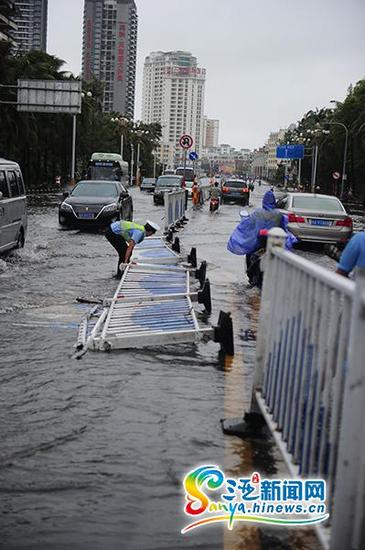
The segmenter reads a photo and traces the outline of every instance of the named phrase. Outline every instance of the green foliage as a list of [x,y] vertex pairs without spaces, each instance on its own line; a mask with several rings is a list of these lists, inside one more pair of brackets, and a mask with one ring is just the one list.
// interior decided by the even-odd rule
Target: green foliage
[[[306,155],[302,163],[302,181],[308,189],[311,181],[311,148],[314,142],[318,142],[319,152],[317,182],[323,192],[338,193],[340,183],[335,186],[332,175],[335,170],[342,173],[345,137],[345,129],[339,123],[344,124],[348,130],[349,135],[347,157],[347,184],[345,194],[351,189],[354,195],[364,198],[365,194],[365,79],[358,82],[356,86],[349,88],[347,98],[342,102],[334,102],[334,109],[318,109],[308,112],[298,123],[297,128],[293,131],[288,131],[284,138],[283,142],[303,142],[303,138],[307,137],[306,150]],[[308,135],[313,136],[308,141]]]
[[[64,114],[18,113],[15,105],[0,104],[0,156],[16,161],[21,165],[28,188],[52,185],[56,176],[60,176],[64,181],[68,179],[71,171],[72,117]],[[82,113],[77,118],[77,155],[76,170],[78,178],[83,176],[92,153],[97,151],[106,152],[120,152],[120,126],[111,120],[121,113],[103,113],[102,108],[104,84],[95,79],[89,82],[83,82],[84,97],[82,101]],[[75,80],[74,76],[61,70],[64,62],[58,58],[39,51],[32,51],[23,55],[11,56],[8,46],[0,45],[0,84],[16,85],[18,79],[40,79]],[[127,161],[131,161],[131,143],[135,149],[140,141],[140,157],[142,164],[142,174],[151,174],[153,170],[153,150],[157,145],[161,136],[161,128],[159,124],[136,124],[130,121],[125,129],[125,139],[124,156]],[[0,100],[8,102],[16,102],[17,98],[16,88],[0,88]],[[143,130],[143,135],[133,132]]]

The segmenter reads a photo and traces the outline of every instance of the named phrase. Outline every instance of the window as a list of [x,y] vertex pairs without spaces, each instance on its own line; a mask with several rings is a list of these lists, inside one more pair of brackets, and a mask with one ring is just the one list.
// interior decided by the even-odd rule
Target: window
[[5,172],[4,171],[0,171],[0,192],[2,192],[4,198],[8,198],[9,196],[9,192],[8,187],[5,176]]
[[10,171],[7,173],[8,183],[9,181],[10,191],[11,197],[15,197],[19,196],[19,190],[17,182],[16,175],[14,171]]
[[25,188],[23,179],[21,174],[20,171],[17,171],[16,173],[19,190],[21,195],[25,195]]

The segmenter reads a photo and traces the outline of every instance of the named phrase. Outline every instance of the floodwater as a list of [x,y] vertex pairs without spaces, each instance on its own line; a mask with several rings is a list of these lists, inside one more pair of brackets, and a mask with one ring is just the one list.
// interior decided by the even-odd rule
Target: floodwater
[[[215,343],[166,346],[106,354],[89,352],[80,362],[72,358],[78,322],[88,307],[75,303],[76,297],[111,297],[118,283],[113,277],[117,256],[102,234],[60,230],[57,221],[58,196],[30,197],[28,234],[26,248],[0,261],[0,438],[0,548],[8,550],[104,550],[221,549],[248,548],[315,548],[317,543],[294,542],[294,534],[277,540],[277,533],[250,527],[228,535],[222,527],[205,528],[184,536],[179,533],[187,523],[183,514],[184,500],[182,481],[185,474],[199,464],[220,465],[232,474],[251,473],[254,468],[271,475],[283,466],[271,441],[255,445],[221,434],[220,418],[240,416],[249,402],[255,344],[245,337],[247,330],[256,328],[259,303],[257,290],[248,288],[243,273],[243,260],[226,252],[227,238],[239,219],[239,206],[224,205],[217,214],[210,215],[207,206],[201,211],[189,213],[190,222],[179,236],[186,252],[193,246],[197,247],[199,260],[207,259],[213,297],[213,312],[210,321],[215,324],[220,309],[231,312],[234,322],[236,354],[233,360],[224,362]],[[163,209],[152,205],[152,197],[133,189],[135,221],[144,222],[147,217],[161,222]],[[333,268],[334,262],[316,250],[308,254]],[[267,188],[263,186],[255,191],[252,203],[258,205]]]

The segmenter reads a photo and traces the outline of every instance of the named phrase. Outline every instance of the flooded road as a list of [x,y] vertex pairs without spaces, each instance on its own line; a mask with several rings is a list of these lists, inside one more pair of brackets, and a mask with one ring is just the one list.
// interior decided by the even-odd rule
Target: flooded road
[[[247,288],[242,259],[226,252],[227,238],[239,219],[239,206],[224,205],[216,215],[210,215],[206,205],[202,211],[187,213],[191,221],[179,235],[186,252],[197,245],[199,260],[207,259],[213,297],[212,322],[216,322],[220,309],[232,312],[235,331],[236,356],[229,362],[219,358],[217,344],[179,345],[108,354],[88,353],[80,362],[72,359],[79,320],[88,307],[76,304],[75,297],[111,297],[117,284],[112,277],[116,263],[115,252],[101,234],[59,230],[57,219],[58,197],[32,197],[29,212],[28,240],[25,249],[0,262],[0,371],[1,381],[0,437],[0,549],[154,550],[192,548],[209,550],[273,547],[264,540],[268,535],[255,528],[245,529],[239,542],[221,528],[213,527],[182,536],[179,531],[184,527],[182,477],[197,464],[216,464],[233,473],[252,472],[253,467],[273,475],[280,466],[279,455],[270,441],[261,449],[239,439],[223,436],[220,426],[220,418],[241,415],[250,398],[250,384],[253,366],[254,342],[246,341],[245,331],[256,327],[259,303],[257,290]],[[147,217],[160,223],[164,209],[152,205],[152,197],[133,189],[135,221],[143,223]],[[301,252],[318,258],[332,269],[335,263],[320,252]],[[267,186],[255,190],[253,204],[258,205]],[[308,548],[304,543],[288,544],[276,548]]]

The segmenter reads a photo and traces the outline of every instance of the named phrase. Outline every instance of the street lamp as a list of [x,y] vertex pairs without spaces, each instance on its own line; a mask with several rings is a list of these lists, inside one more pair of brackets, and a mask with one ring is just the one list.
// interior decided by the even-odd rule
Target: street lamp
[[124,145],[124,134],[128,126],[129,121],[127,118],[123,117],[115,117],[111,119],[111,121],[118,124],[120,135],[120,153],[123,161]]
[[342,127],[345,131],[345,140],[344,144],[343,163],[342,174],[341,185],[340,198],[342,199],[343,198],[344,188],[347,178],[346,167],[347,169],[347,160],[348,138],[349,132],[346,125],[340,122],[334,121],[324,123],[327,125],[337,125]]
[[[148,130],[144,130],[138,127],[138,126],[136,127],[131,132],[131,134],[136,136],[137,138],[137,149],[136,170],[136,186],[140,185],[140,155],[141,137],[149,135],[150,132]],[[133,179],[133,171],[134,165],[132,168],[132,181]]]

